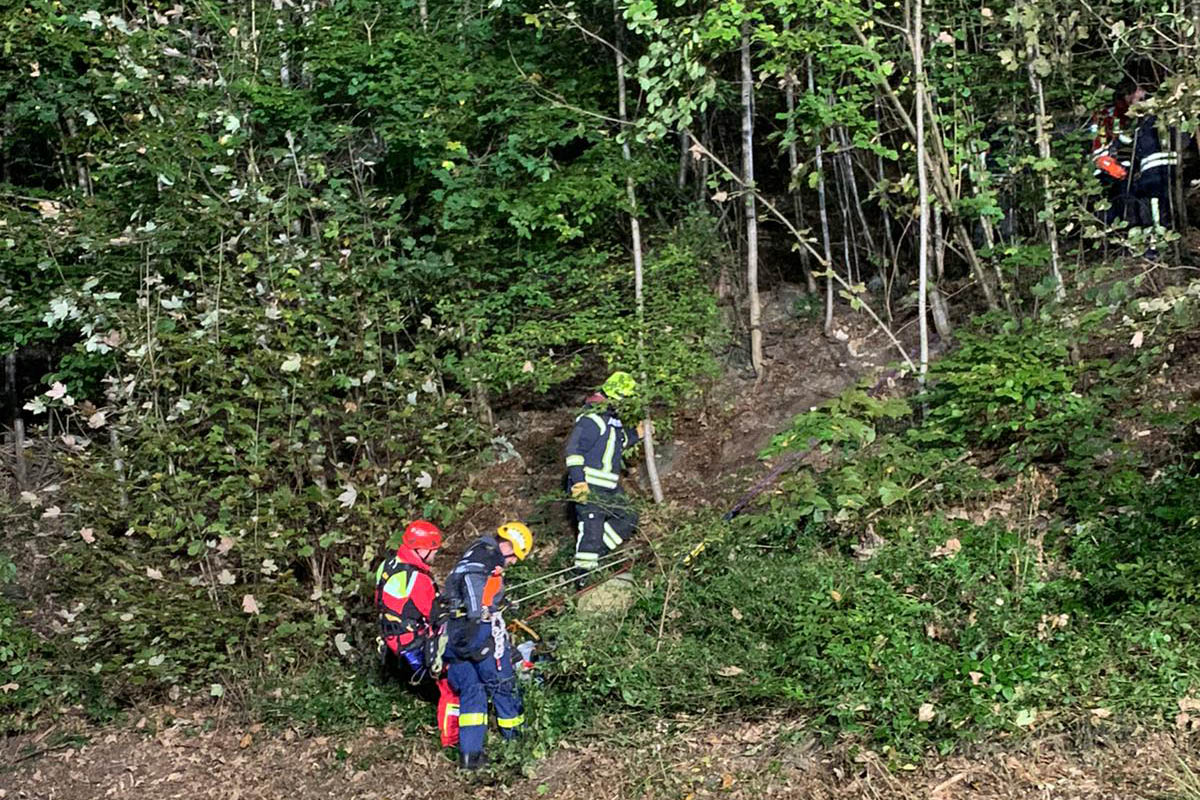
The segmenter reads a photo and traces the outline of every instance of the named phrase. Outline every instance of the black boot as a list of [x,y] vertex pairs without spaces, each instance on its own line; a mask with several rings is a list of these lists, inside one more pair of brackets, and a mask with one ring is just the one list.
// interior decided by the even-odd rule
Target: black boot
[[486,756],[483,752],[475,753],[464,753],[460,752],[459,761],[459,767],[461,770],[470,771],[478,770],[486,766],[487,762]]
[[588,578],[590,571],[580,567],[574,567],[570,574],[573,579],[572,584],[575,590],[579,591],[585,588],[588,584]]

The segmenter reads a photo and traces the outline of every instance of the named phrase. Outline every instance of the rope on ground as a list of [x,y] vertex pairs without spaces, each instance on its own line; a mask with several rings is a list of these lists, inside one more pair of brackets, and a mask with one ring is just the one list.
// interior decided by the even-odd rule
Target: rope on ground
[[[554,591],[572,585],[577,578],[576,574],[572,574],[550,585],[517,600],[518,605],[526,603],[531,600]],[[591,570],[586,574],[591,574],[599,570],[627,562],[640,555],[640,551],[633,550],[615,554],[617,557],[604,561]],[[553,574],[560,574],[564,572],[569,572],[575,568],[571,567]],[[533,581],[528,581],[521,585],[526,585]]]

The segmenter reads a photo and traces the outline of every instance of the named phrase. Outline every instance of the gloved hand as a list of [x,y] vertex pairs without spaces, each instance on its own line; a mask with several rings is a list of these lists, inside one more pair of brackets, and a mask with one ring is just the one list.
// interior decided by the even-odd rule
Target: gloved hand
[[406,650],[401,652],[401,655],[415,674],[422,671],[424,667],[424,660],[421,652],[414,650]]
[[[637,435],[639,439],[644,439],[647,428],[647,420],[642,420],[637,423],[636,428]],[[650,423],[649,429],[652,433],[654,427]]]
[[570,491],[571,497],[575,500],[581,502],[586,502],[589,492],[588,484],[584,481],[575,483],[571,486]]

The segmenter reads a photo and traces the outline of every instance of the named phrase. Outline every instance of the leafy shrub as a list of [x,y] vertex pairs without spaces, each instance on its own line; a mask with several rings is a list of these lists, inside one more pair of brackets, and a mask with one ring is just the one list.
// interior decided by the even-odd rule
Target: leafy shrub
[[1006,323],[1000,333],[960,332],[958,347],[931,366],[927,423],[911,435],[919,442],[979,443],[1006,448],[1018,462],[1044,457],[1062,451],[1066,434],[1080,425],[1090,424],[1097,414],[1097,403],[1075,391],[1079,369],[1070,363],[1069,344],[1065,335],[1058,329],[1027,320],[1022,323]]
[[[0,732],[21,727],[34,714],[39,711],[54,694],[56,687],[51,675],[44,645],[34,632],[21,623],[21,613],[0,594],[0,717],[4,722],[0,727]],[[0,552],[0,589],[12,581],[16,573],[16,566],[4,553]]]

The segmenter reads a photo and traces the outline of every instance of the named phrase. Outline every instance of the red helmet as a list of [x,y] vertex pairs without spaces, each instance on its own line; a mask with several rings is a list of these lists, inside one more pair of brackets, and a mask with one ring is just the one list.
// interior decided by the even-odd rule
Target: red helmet
[[416,520],[408,524],[402,538],[402,544],[414,549],[438,549],[442,543],[442,538],[440,529],[432,523],[424,520]]

